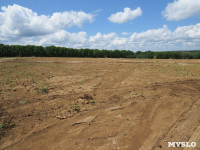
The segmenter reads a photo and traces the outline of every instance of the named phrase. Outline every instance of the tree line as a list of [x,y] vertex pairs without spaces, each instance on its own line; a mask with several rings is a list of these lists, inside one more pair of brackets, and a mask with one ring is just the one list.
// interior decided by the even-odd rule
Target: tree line
[[158,52],[148,51],[144,52],[138,51],[134,53],[133,51],[127,50],[108,50],[88,49],[89,48],[81,49],[68,48],[64,47],[48,46],[47,47],[31,45],[8,45],[0,44],[0,57],[33,57],[31,56],[40,57],[83,57],[102,58],[106,58],[104,57],[111,58],[141,58],[156,59],[154,58],[161,59],[170,59],[168,58],[177,59],[200,59],[200,51],[172,51]]
[[162,59],[172,59],[170,58],[175,59],[200,59],[200,50],[196,50],[194,51],[168,51],[156,52],[148,51],[144,52],[138,51],[135,53],[135,58],[146,58],[151,59],[155,58]]

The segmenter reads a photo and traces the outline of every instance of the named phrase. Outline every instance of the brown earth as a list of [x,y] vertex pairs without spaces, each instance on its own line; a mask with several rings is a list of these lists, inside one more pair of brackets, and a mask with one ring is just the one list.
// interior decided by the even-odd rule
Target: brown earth
[[[85,58],[22,58],[0,59],[0,149],[31,150],[91,150],[95,149],[100,150],[124,149],[131,150],[159,150],[174,149],[185,150],[200,149],[200,60],[171,60],[123,59],[111,59],[105,58],[101,59]],[[197,142],[197,148],[168,148],[168,142]]]

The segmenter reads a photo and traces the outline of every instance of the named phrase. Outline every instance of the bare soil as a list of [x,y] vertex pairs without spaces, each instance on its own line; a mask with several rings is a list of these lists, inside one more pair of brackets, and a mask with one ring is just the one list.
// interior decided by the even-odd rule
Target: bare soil
[[106,150],[119,149],[126,150],[165,150],[172,149],[187,150],[187,148],[168,148],[168,142],[197,142],[197,148],[188,148],[189,150],[196,149],[200,149],[200,60],[158,60],[136,59],[111,59],[105,58],[101,59],[87,58],[38,58],[32,57],[25,58],[0,59],[0,149],[31,150]]

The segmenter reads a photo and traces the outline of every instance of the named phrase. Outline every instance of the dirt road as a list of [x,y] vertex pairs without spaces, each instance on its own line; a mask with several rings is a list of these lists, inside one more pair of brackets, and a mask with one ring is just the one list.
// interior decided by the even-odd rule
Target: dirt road
[[[0,59],[0,149],[35,150],[93,150],[110,150],[114,149],[131,150],[165,150],[172,149],[187,150],[200,149],[200,60],[157,60],[135,59],[110,59],[106,58],[102,59],[86,58],[33,58]],[[196,142],[197,146],[194,148],[168,148],[168,142]]]

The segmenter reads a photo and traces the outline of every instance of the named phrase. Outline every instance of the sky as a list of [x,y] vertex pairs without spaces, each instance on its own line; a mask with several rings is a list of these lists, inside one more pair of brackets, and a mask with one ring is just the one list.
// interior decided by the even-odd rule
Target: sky
[[65,47],[78,48],[104,49],[115,50],[113,49],[137,51],[139,50],[144,51],[150,50],[155,51],[178,50],[200,50],[200,0],[125,0],[41,0],[0,0],[0,43],[11,45],[37,45],[48,46],[52,45]]

